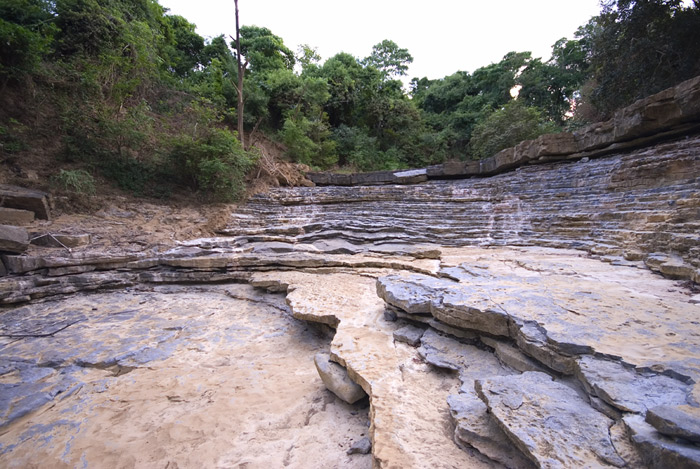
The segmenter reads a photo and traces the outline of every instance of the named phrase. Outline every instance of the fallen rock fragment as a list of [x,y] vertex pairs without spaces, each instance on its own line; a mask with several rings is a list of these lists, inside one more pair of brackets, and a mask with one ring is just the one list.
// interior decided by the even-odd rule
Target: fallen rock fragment
[[23,228],[6,225],[0,225],[0,251],[4,251],[18,254],[26,251],[29,245],[29,240],[27,231]]
[[687,397],[691,390],[691,386],[668,376],[653,374],[644,374],[632,369],[625,367],[622,363],[599,359],[589,356],[583,356],[577,362],[577,376],[589,394],[598,397],[610,405],[625,412],[644,413],[650,408],[662,405],[678,405],[687,404]]
[[348,449],[347,453],[348,455],[357,454],[370,454],[372,446],[370,439],[368,437],[364,437],[356,442]]
[[421,341],[421,345],[418,350],[419,355],[427,362],[436,367],[459,371],[466,369],[473,360],[470,352],[473,350],[479,352],[475,347],[461,343],[449,337],[442,335],[431,329],[427,329],[423,335]]
[[393,332],[393,337],[395,341],[402,342],[414,347],[416,347],[420,345],[421,338],[424,334],[425,330],[415,326],[407,325]]
[[650,424],[656,428],[658,432],[673,437],[679,437],[696,443],[700,443],[700,409],[695,407],[685,405],[683,406],[660,406],[649,409],[646,415],[646,422]]
[[657,432],[655,428],[646,422],[642,416],[636,415],[628,415],[622,419],[631,435],[632,441],[638,448],[647,466],[654,469],[681,468],[700,468],[700,448],[694,445],[680,443]]
[[322,353],[317,353],[314,358],[316,368],[325,386],[338,397],[349,404],[353,404],[366,396],[364,390],[356,383],[350,379],[345,368],[334,362],[330,361],[330,354]]
[[550,376],[539,372],[527,372],[517,376],[495,377],[476,381],[475,389],[501,427],[517,447],[539,467],[589,467],[593,466],[614,467],[623,467],[626,463],[617,453],[610,438],[609,429],[613,423],[611,419],[590,407],[586,401],[573,389],[562,383],[553,381]]

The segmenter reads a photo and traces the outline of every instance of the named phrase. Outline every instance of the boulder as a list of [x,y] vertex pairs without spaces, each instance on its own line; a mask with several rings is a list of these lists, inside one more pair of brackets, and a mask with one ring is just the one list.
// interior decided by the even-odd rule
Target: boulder
[[316,368],[325,386],[338,397],[351,405],[367,395],[362,388],[349,377],[346,369],[340,365],[330,360],[330,356],[325,353],[317,353],[314,358]]
[[3,251],[11,253],[22,253],[26,251],[29,245],[29,239],[27,231],[25,229],[13,226],[5,225],[0,225],[0,251]]

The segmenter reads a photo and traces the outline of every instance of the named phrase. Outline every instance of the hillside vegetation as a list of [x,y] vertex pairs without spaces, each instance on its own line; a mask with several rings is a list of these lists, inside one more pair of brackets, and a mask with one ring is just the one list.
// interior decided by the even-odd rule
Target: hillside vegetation
[[235,200],[244,194],[247,174],[260,174],[260,140],[279,144],[290,161],[320,169],[375,170],[423,166],[451,159],[482,158],[527,138],[607,118],[616,109],[700,73],[700,1],[684,2],[677,0],[611,0],[603,2],[601,14],[580,28],[573,39],[562,38],[552,46],[552,57],[545,61],[527,52],[510,52],[499,62],[470,72],[460,71],[438,80],[414,78],[407,92],[400,81],[413,57],[388,38],[375,46],[363,59],[341,52],[323,62],[311,46],[301,44],[295,52],[268,28],[242,25],[240,32],[241,59],[245,66],[244,85],[246,141],[242,144],[235,133],[238,71],[235,41],[224,35],[205,41],[186,18],[169,14],[156,0],[4,0],[0,5],[0,160],[5,178],[50,178],[54,186],[78,193],[91,193],[103,181],[138,195],[161,198],[186,189],[207,200]]

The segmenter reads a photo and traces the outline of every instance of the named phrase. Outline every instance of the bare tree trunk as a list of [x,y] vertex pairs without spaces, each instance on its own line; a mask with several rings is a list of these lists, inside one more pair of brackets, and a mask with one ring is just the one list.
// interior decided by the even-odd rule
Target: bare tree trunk
[[237,129],[239,138],[244,149],[247,149],[244,135],[243,118],[244,114],[243,83],[245,68],[246,68],[242,61],[240,38],[239,12],[238,7],[238,0],[234,0],[235,8],[236,34],[236,41],[237,61],[238,71],[237,94]]

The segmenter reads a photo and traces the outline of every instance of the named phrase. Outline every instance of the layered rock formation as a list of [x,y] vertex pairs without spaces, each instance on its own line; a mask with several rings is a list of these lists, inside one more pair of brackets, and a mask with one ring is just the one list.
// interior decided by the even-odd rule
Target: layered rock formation
[[[699,78],[633,106],[610,121],[573,136],[545,137],[498,155],[482,165],[482,176],[525,162],[533,164],[487,178],[428,180],[437,169],[375,176],[373,185],[284,188],[257,196],[235,212],[221,237],[187,241],[166,251],[118,252],[58,248],[57,254],[2,255],[7,274],[0,279],[0,466],[44,464],[187,467],[201,466],[408,467],[700,467],[700,297],[693,282],[700,280],[700,136],[691,132],[697,124]],[[332,331],[330,345],[308,328],[310,322]]]
[[446,246],[527,245],[581,249],[607,257],[610,261],[645,260],[650,267],[672,277],[700,280],[700,137],[695,136],[597,160],[527,166],[494,177],[451,181],[431,181],[416,185],[405,185],[279,189],[255,197],[237,213],[226,233],[242,236],[251,241],[285,241],[299,243],[312,243],[328,240],[337,247],[337,252],[357,252],[362,244],[387,245],[394,243],[433,243]]

